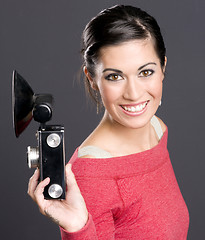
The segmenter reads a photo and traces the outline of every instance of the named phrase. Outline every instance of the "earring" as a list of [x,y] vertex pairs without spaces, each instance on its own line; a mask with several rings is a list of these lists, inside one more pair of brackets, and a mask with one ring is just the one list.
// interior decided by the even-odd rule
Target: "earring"
[[159,106],[163,105],[162,104],[162,101],[160,100]]
[[99,100],[97,90],[95,93],[95,98],[97,106],[97,114],[99,114]]

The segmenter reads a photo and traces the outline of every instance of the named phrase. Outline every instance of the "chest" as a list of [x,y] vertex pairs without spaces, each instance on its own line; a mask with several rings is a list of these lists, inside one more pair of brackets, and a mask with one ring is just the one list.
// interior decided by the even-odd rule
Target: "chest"
[[173,239],[185,240],[187,235],[189,221],[189,217],[187,208],[179,188],[170,162],[167,162],[157,169],[153,169],[153,171],[147,172],[136,176],[132,176],[128,178],[120,179],[117,182],[121,197],[124,204],[124,207],[120,215],[116,215],[115,221],[116,231],[116,236],[125,237],[122,239],[164,239],[175,240]]

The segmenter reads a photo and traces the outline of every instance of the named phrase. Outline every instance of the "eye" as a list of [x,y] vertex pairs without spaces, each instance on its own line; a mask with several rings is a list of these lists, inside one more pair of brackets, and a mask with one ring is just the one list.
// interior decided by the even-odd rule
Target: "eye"
[[142,77],[147,77],[153,74],[155,72],[153,70],[149,69],[147,70],[145,70],[141,71],[139,75]]
[[114,73],[110,74],[109,75],[105,77],[105,79],[111,81],[116,81],[124,79],[123,78],[121,75]]

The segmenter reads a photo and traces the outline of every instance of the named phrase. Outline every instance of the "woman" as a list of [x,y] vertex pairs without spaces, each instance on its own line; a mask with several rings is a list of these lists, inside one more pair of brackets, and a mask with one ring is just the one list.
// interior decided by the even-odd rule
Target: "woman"
[[67,189],[66,199],[61,201],[46,201],[43,197],[43,189],[49,182],[49,177],[38,184],[39,170],[35,172],[29,183],[28,193],[38,205],[42,214],[49,216],[55,222],[61,226],[62,239],[183,239],[187,239],[188,223],[188,212],[176,181],[167,150],[167,139],[168,131],[166,126],[155,114],[161,102],[163,81],[167,60],[165,54],[165,48],[159,27],[155,19],[139,8],[120,5],[104,10],[89,22],[83,33],[83,45],[82,52],[84,63],[85,82],[88,91],[96,102],[98,111],[100,106],[104,106],[104,115],[98,126],[86,140],[76,150],[66,167]]

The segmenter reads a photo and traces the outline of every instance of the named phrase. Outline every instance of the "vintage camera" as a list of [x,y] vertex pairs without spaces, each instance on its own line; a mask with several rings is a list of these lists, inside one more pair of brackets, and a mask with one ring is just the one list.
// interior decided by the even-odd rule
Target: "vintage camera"
[[44,195],[45,199],[65,199],[65,157],[64,134],[64,127],[61,125],[49,125],[45,124],[52,118],[53,98],[51,94],[35,94],[27,82],[18,72],[14,70],[12,76],[12,94],[13,116],[13,122],[16,138],[20,135],[33,119],[39,123],[39,128],[36,134],[38,145],[37,147],[27,147],[27,160],[29,168],[34,168],[38,167],[40,170],[40,181],[50,176],[50,182],[44,191]]

